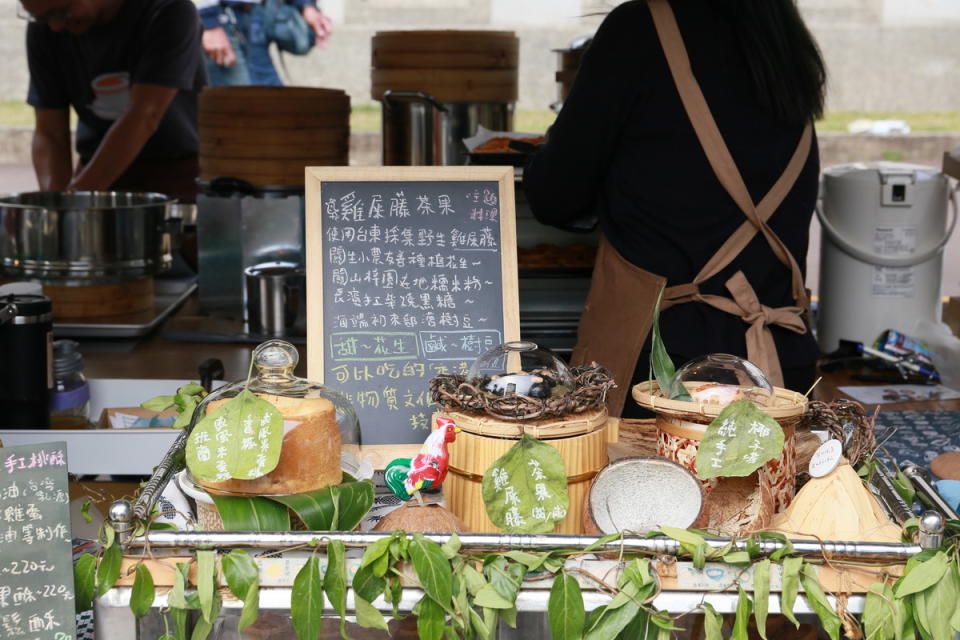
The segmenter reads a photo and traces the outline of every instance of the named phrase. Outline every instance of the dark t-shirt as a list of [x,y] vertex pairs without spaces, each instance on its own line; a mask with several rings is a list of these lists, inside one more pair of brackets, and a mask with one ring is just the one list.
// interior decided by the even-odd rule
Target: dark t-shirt
[[[594,215],[613,246],[631,263],[667,278],[669,285],[689,283],[745,218],[713,173],[678,95],[645,1],[633,1],[619,5],[604,19],[584,57],[570,93],[543,147],[533,156],[524,173],[524,190],[536,217],[546,224],[566,224]],[[729,22],[705,0],[671,2],[695,74],[720,130],[755,202],[759,201],[781,175],[797,145],[803,127],[782,122],[757,102],[750,76]],[[661,316],[661,332],[669,352],[688,358],[720,351],[746,356],[744,321],[701,303],[687,303],[667,309]],[[790,270],[777,260],[760,233],[730,266],[701,286],[702,293],[730,296],[723,285],[738,269],[744,272],[764,305],[772,307],[792,305]],[[803,269],[808,246],[809,225],[816,198],[819,162],[816,142],[796,184],[769,222]],[[798,335],[773,325],[772,330],[783,367],[808,366],[818,357],[812,335]]]
[[72,104],[78,115],[76,147],[82,161],[88,162],[108,130],[126,108],[130,85],[141,83],[162,85],[179,89],[156,131],[147,142],[137,159],[149,160],[178,159],[197,155],[197,95],[206,81],[200,39],[200,24],[195,5],[189,0],[125,0],[114,19],[80,35],[51,31],[44,23],[29,24],[27,31],[27,48],[30,73],[29,104],[40,109],[68,109]]

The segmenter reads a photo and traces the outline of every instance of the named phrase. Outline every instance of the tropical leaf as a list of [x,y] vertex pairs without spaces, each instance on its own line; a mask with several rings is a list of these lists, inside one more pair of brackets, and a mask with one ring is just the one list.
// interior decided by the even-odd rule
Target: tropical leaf
[[751,610],[751,603],[749,598],[745,591],[738,584],[738,589],[739,593],[733,628],[731,635],[731,640],[748,640],[748,627]]
[[755,564],[753,568],[753,595],[754,615],[757,631],[762,638],[766,640],[766,625],[769,603],[770,579],[770,569],[771,561],[768,559],[763,559]]
[[97,587],[98,595],[102,596],[113,587],[119,577],[120,569],[122,562],[122,551],[118,543],[114,542],[105,548],[97,568]]
[[221,561],[221,567],[228,586],[233,594],[245,603],[238,623],[238,630],[242,631],[256,620],[258,616],[259,592],[259,567],[246,551],[239,549],[234,549],[229,553],[224,555]]
[[153,579],[149,569],[145,564],[139,564],[136,569],[134,582],[131,593],[130,608],[133,614],[137,617],[141,617],[147,614],[152,606],[155,595],[155,588]]
[[187,465],[193,475],[203,480],[220,481],[231,479],[255,479],[272,471],[278,463],[284,434],[283,419],[277,407],[245,389],[236,396],[207,414],[194,425],[187,442],[186,451]]
[[77,613],[91,609],[93,597],[95,592],[97,563],[95,555],[89,554],[83,554],[77,560],[74,565],[75,607]]
[[316,491],[285,496],[269,496],[269,499],[284,505],[295,513],[311,531],[351,531],[359,524],[372,507],[374,500],[374,485],[370,480],[364,480],[329,486]]
[[[841,625],[840,619],[830,604],[820,583],[815,568],[811,565],[805,563],[800,574],[800,580],[803,586],[806,598],[820,620],[823,628],[832,640],[839,640]],[[952,640],[952,636],[945,640]]]
[[289,531],[291,527],[289,511],[285,505],[263,497],[232,497],[210,494],[224,523],[224,529],[230,531]]
[[651,371],[657,382],[663,396],[671,399],[686,400],[691,399],[685,388],[677,379],[675,367],[668,353],[661,337],[659,320],[661,303],[664,289],[662,288],[657,298],[651,331],[651,344],[650,365]]
[[446,610],[450,607],[452,595],[452,570],[439,545],[426,539],[422,534],[416,532],[409,546],[409,552],[419,581],[423,589],[435,602]]
[[548,622],[553,640],[578,640],[582,638],[585,615],[583,599],[579,583],[571,576],[565,574],[555,575],[548,602]]
[[926,590],[938,582],[948,569],[949,559],[942,551],[938,551],[935,555],[925,562],[918,563],[911,567],[906,575],[899,581],[894,590],[897,597],[902,598],[908,595]]
[[380,630],[388,631],[387,623],[382,613],[372,606],[368,601],[358,595],[354,600],[357,623],[361,626],[367,628],[382,629]]
[[340,615],[340,631],[342,637],[346,637],[345,630],[346,601],[347,589],[345,561],[345,547],[342,541],[334,540],[327,544],[327,565],[323,581],[323,589],[332,606]]
[[417,616],[417,626],[418,638],[421,640],[441,640],[444,632],[445,613],[443,607],[432,599],[430,596],[425,594],[421,600],[415,605],[413,613]]
[[703,602],[704,620],[704,630],[705,636],[704,640],[723,640],[722,633],[722,619],[711,604]]
[[319,561],[315,555],[311,555],[295,577],[291,597],[291,620],[298,640],[316,640],[321,632],[324,601]]
[[696,463],[697,475],[703,480],[723,476],[748,476],[768,461],[780,456],[783,450],[784,432],[778,423],[748,399],[728,404],[707,427],[697,452]]
[[794,606],[799,589],[799,576],[803,563],[803,559],[798,557],[790,557],[783,560],[781,595],[781,612],[799,629],[800,624],[793,613]]
[[566,469],[562,458],[555,448],[526,434],[487,469],[482,482],[482,494],[487,513],[493,523],[507,532],[534,533],[549,532],[566,517],[569,506]]
[[212,550],[197,550],[196,554],[197,560],[197,593],[199,597],[203,619],[210,623],[214,622],[213,609],[214,593],[216,589],[215,562],[216,552]]

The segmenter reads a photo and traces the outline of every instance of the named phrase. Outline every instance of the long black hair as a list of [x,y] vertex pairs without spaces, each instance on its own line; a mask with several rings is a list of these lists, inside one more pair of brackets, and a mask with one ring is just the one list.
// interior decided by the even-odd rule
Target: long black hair
[[805,24],[793,0],[714,0],[716,9],[726,15],[734,28],[754,84],[758,100],[786,122],[799,123],[819,119],[823,114],[826,84],[826,69],[817,44]]

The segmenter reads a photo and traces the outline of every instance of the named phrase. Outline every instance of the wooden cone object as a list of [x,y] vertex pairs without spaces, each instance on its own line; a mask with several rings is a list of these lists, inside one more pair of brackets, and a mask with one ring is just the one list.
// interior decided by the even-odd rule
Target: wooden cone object
[[843,540],[867,542],[900,542],[902,529],[891,521],[852,467],[844,459],[835,470],[823,477],[811,479],[800,491],[787,509],[773,518],[772,528],[780,531],[792,538],[818,538],[822,540]]

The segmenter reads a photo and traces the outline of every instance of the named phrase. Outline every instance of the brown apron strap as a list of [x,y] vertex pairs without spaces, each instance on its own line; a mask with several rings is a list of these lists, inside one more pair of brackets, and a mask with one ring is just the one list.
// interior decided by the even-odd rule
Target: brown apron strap
[[[754,204],[748,190],[710,111],[709,107],[695,78],[673,11],[666,0],[648,0],[651,15],[679,95],[707,158],[719,181],[747,218],[753,229],[763,233],[776,257],[791,270],[792,297],[802,306],[806,306],[806,292],[801,271],[791,253],[765,222],[772,214],[792,187],[804,165],[811,145],[812,133],[808,124],[801,137],[794,155],[785,172],[762,201],[764,217]],[[728,241],[694,280],[698,284],[728,265],[740,253],[732,251],[741,243],[744,247],[752,237],[742,231],[735,241]]]
[[[660,42],[682,103],[710,165],[721,184],[747,218],[703,267],[692,283],[670,287],[664,295],[665,306],[696,300],[740,317],[750,325],[746,335],[748,358],[764,370],[773,383],[783,385],[782,373],[769,325],[776,324],[803,334],[806,330],[801,315],[809,304],[801,270],[793,256],[767,223],[797,180],[808,157],[812,142],[812,126],[808,123],[784,172],[758,205],[754,203],[695,78],[675,16],[667,0],[647,0]],[[738,272],[725,283],[733,298],[700,295],[698,285],[718,273],[732,262],[749,243],[758,230],[763,234],[775,256],[790,269],[792,294],[797,306],[772,309],[761,305],[753,289],[742,272]]]
[[578,341],[571,358],[571,364],[578,366],[596,362],[608,368],[612,373],[617,386],[608,392],[607,403],[611,415],[620,416],[630,389],[631,379],[644,343],[650,330],[657,299],[666,279],[635,266],[619,254],[605,237],[601,236],[590,289],[578,328]]

